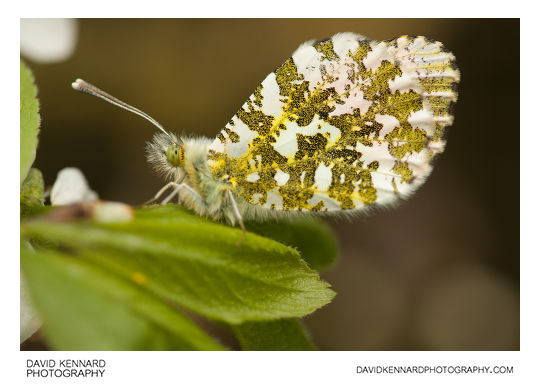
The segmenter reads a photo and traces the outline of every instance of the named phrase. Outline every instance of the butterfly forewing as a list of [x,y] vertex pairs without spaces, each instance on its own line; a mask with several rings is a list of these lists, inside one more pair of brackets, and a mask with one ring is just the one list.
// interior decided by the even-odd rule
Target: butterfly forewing
[[270,209],[289,210],[328,211],[358,209],[375,203],[387,204],[414,191],[431,171],[431,158],[444,150],[443,129],[453,121],[449,110],[457,97],[456,86],[460,78],[452,54],[444,50],[441,43],[421,37],[404,37],[380,43],[352,33],[343,33],[321,42],[308,42],[301,45],[287,61],[266,77],[218,136],[209,148],[209,167],[216,178],[230,177],[236,186],[236,194],[249,203]]

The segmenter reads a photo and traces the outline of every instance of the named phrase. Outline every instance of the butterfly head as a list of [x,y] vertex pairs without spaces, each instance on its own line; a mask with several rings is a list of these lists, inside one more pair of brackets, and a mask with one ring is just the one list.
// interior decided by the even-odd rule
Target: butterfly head
[[166,151],[166,157],[169,164],[173,166],[183,166],[183,148],[178,144],[173,144],[168,147]]
[[184,172],[184,150],[183,141],[174,134],[169,132],[165,133],[159,133],[155,134],[151,142],[147,142],[146,150],[147,158],[153,169],[167,180],[175,181],[183,178]]

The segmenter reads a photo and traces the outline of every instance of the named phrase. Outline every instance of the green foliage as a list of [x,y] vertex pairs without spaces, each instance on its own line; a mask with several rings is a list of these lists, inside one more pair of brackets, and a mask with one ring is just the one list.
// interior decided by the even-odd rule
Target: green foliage
[[[247,227],[249,230],[288,245],[293,246],[299,251],[303,259],[313,268],[319,270],[329,267],[334,263],[337,255],[337,243],[330,226],[323,221],[313,218],[295,218],[287,221],[283,221],[278,224],[274,223],[248,223]],[[316,350],[314,346],[307,336],[306,330],[298,319],[279,319],[281,320],[249,322],[234,326],[232,328],[243,350]]]
[[69,257],[57,251],[43,251],[35,252],[25,246],[21,246],[21,265],[24,270],[30,291],[38,310],[46,321],[45,330],[49,340],[55,348],[66,350],[161,350],[166,349],[197,350],[218,350],[223,348],[209,337],[182,313],[135,284],[103,269],[92,265],[77,257]]
[[37,98],[37,89],[34,83],[33,75],[26,65],[21,60],[20,65],[20,184],[22,185],[26,177],[35,158],[38,141],[39,126],[40,122],[39,109],[39,104]]
[[248,322],[238,325],[232,327],[235,334],[243,350],[272,350],[277,351],[294,350],[315,350],[314,346],[308,338],[305,330],[299,320],[295,319],[281,319],[267,322]]
[[296,248],[310,267],[317,270],[321,270],[327,268],[333,264],[337,255],[337,243],[331,227],[323,221],[319,219],[309,218],[296,218],[276,223],[248,223],[247,228],[251,231]]
[[31,214],[35,208],[42,207],[44,202],[44,184],[41,172],[35,168],[31,168],[21,188],[20,197],[20,212],[23,217]]
[[[300,324],[291,318],[304,316],[329,303],[335,294],[304,261],[296,249],[249,232],[243,240],[240,230],[199,217],[177,205],[138,209],[132,222],[106,224],[88,220],[57,222],[37,217],[21,222],[22,239],[32,239],[34,244],[56,244],[48,249],[42,247],[31,253],[24,251],[22,265],[37,307],[44,317],[50,342],[61,349],[218,349],[219,345],[204,339],[197,328],[177,310],[182,307],[208,318],[231,324],[245,349],[313,349]],[[312,234],[328,233],[311,239],[311,244],[300,241],[303,248],[314,254],[317,249],[325,250],[325,265],[335,257],[335,244],[327,229],[316,222],[290,222],[285,226],[281,223],[265,226],[274,238],[295,242],[290,233],[299,233],[311,227]],[[274,334],[289,335],[288,340],[275,338]]]

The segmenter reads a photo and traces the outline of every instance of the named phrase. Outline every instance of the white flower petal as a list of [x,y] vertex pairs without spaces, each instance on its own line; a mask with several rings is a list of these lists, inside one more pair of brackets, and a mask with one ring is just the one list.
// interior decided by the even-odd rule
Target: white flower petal
[[45,63],[52,63],[66,60],[71,56],[76,46],[78,31],[78,21],[74,19],[21,19],[20,28],[20,46],[21,54],[36,62]]
[[80,202],[91,202],[97,200],[98,196],[95,192],[90,189],[86,180],[82,172],[77,168],[70,167],[62,169],[58,174],[57,178],[52,188],[51,195],[51,205],[65,205]]

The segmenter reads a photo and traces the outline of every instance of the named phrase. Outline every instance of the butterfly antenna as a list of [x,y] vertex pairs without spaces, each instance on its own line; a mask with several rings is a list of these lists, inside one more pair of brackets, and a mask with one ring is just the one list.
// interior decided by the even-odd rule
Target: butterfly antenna
[[170,134],[164,129],[162,125],[153,118],[144,112],[120,100],[105,92],[91,84],[81,79],[76,79],[76,81],[72,83],[72,88],[78,91],[92,95],[100,98],[112,104],[131,112],[140,116],[144,118],[156,126],[160,130],[168,136],[171,140],[171,141],[175,142]]

